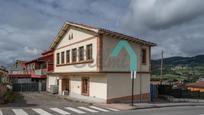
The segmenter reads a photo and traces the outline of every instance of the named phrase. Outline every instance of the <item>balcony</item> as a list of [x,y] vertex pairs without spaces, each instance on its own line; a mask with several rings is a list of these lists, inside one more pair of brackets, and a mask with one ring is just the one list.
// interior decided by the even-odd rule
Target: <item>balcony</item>
[[46,73],[46,69],[39,69],[35,70],[34,74],[35,72],[35,75],[46,75],[47,71]]
[[31,77],[34,78],[46,78],[47,77],[46,73],[47,75],[46,69],[38,69],[34,71],[35,72],[31,74]]

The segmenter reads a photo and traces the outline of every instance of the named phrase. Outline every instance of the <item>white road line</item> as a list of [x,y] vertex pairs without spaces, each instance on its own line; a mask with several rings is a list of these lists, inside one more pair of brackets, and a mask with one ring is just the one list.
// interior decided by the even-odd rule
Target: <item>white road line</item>
[[36,109],[31,109],[41,115],[51,115],[53,114],[49,113],[48,112],[43,110],[43,109],[38,108]]
[[69,115],[70,113],[58,108],[50,108],[51,110],[56,112],[62,115]]
[[0,115],[3,115],[2,111],[0,109]]
[[109,110],[108,110],[94,106],[91,106],[89,107],[100,111],[106,112],[109,112]]
[[71,107],[65,107],[65,109],[75,112],[79,114],[83,114],[87,112],[85,112]]
[[110,110],[113,111],[121,111],[119,109],[109,108],[105,108]]
[[22,109],[12,109],[13,112],[17,115],[28,115],[28,113],[27,113]]
[[77,107],[80,109],[90,112],[95,113],[100,112],[89,108],[83,107]]

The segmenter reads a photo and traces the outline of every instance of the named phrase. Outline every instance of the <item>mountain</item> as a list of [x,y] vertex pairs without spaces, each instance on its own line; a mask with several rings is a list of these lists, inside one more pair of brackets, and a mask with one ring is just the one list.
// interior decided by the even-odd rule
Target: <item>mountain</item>
[[[200,78],[203,78],[204,76],[204,55],[197,55],[199,56],[191,57],[176,57],[164,58],[163,61],[164,62],[163,67],[163,71],[164,77],[162,78],[169,80],[188,80],[195,81]],[[160,76],[160,70],[161,59],[157,59],[159,60],[152,60],[152,71],[153,79],[155,78],[159,78]]]
[[[185,65],[194,66],[204,64],[204,55],[197,55],[199,56],[191,57],[176,57],[164,58],[164,64],[171,65],[176,65],[174,66],[179,65]],[[160,65],[161,63],[161,59],[157,59],[159,60],[152,60],[152,64],[155,65]]]

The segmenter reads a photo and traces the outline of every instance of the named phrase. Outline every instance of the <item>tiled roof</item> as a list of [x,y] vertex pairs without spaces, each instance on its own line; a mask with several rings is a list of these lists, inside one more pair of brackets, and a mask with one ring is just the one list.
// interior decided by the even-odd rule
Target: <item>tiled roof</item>
[[190,83],[185,86],[189,87],[200,88],[204,88],[204,81],[198,81],[200,82]]
[[147,41],[134,37],[127,35],[117,32],[112,31],[107,29],[101,28],[96,27],[88,25],[77,23],[68,21],[66,22],[65,22],[63,26],[59,32],[58,33],[56,37],[52,43],[50,47],[50,49],[52,49],[56,47],[60,40],[62,36],[65,36],[63,35],[67,33],[66,32],[70,25],[71,26],[72,26],[88,30],[94,32],[98,34],[107,34],[117,36],[121,38],[122,39],[133,41],[146,45],[152,46],[156,46],[156,44],[151,42]]

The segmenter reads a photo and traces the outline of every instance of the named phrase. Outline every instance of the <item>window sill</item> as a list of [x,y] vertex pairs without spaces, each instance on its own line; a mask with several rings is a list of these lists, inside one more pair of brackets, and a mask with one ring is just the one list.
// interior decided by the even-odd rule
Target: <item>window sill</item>
[[89,63],[93,63],[93,60],[85,60],[83,61],[75,62],[64,64],[60,64],[56,65],[57,67],[70,65],[83,64]]

